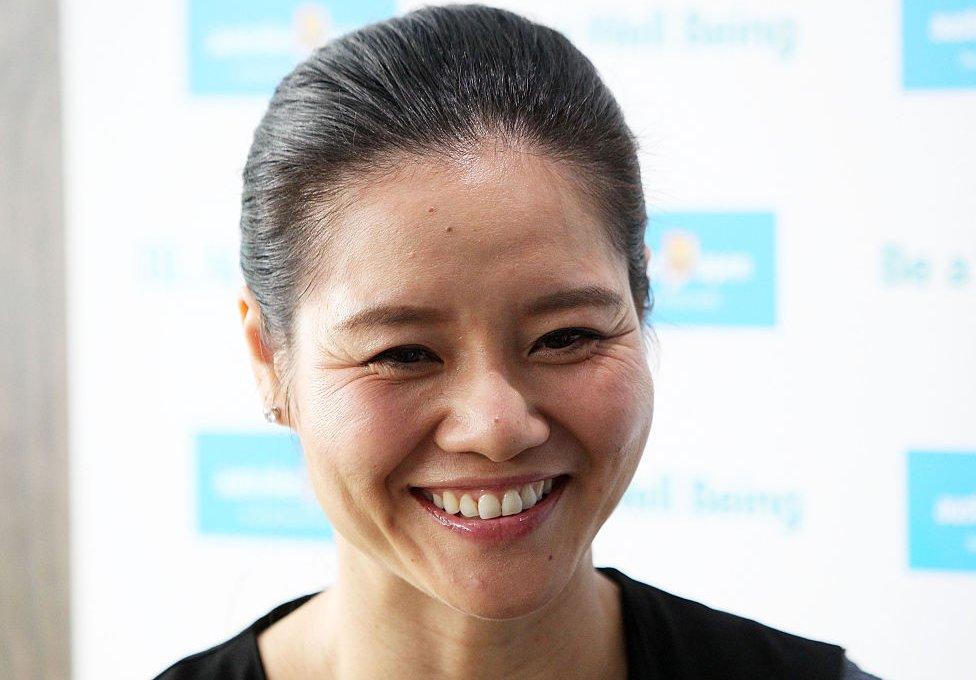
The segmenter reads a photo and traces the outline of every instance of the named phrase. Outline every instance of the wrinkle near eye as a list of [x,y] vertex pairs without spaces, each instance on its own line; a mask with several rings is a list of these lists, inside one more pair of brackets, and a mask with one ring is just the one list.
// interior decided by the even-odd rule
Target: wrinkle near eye
[[337,343],[332,343],[324,339],[319,339],[314,343],[315,359],[313,365],[317,370],[331,370],[360,367],[363,362],[353,352]]

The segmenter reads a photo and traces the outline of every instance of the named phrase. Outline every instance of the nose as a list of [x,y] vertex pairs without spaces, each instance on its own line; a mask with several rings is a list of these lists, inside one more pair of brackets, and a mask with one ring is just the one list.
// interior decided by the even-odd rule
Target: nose
[[495,370],[480,370],[468,380],[458,382],[450,394],[451,411],[439,425],[435,433],[435,442],[445,451],[456,453],[476,452],[496,462],[508,460],[525,450],[542,444],[549,438],[549,424],[539,413],[533,411],[524,394],[500,372]]

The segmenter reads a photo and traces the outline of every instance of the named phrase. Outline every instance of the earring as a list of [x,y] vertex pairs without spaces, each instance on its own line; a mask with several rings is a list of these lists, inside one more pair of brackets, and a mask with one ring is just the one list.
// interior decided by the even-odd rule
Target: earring
[[269,407],[264,410],[264,416],[267,422],[275,424],[278,423],[281,414],[279,408],[275,407]]

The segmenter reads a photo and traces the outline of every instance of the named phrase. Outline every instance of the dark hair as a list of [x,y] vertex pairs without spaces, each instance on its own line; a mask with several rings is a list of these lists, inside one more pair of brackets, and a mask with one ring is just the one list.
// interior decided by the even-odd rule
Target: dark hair
[[264,337],[275,350],[291,344],[294,311],[311,284],[328,240],[327,220],[342,209],[343,192],[367,174],[393,170],[403,155],[456,157],[493,138],[519,148],[536,150],[570,166],[605,221],[611,243],[628,260],[630,291],[642,322],[652,305],[643,250],[646,215],[636,144],[619,107],[591,62],[561,33],[504,10],[477,5],[456,5],[424,8],[346,34],[318,49],[279,83],[255,134],[243,173],[241,265],[245,280],[262,310]]

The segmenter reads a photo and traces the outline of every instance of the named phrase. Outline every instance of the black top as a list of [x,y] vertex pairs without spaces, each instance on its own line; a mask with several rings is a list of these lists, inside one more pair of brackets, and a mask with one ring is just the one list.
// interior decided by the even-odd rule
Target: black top
[[[629,680],[705,680],[714,678],[724,680],[786,679],[793,680],[849,680],[870,678],[847,660],[841,647],[796,636],[739,616],[713,609],[632,579],[614,568],[600,566],[598,570],[616,582],[620,588]],[[155,680],[193,680],[219,678],[223,680],[267,680],[257,645],[258,634],[302,605],[317,593],[310,593],[278,606],[232,638],[209,649],[184,658],[159,675]]]

